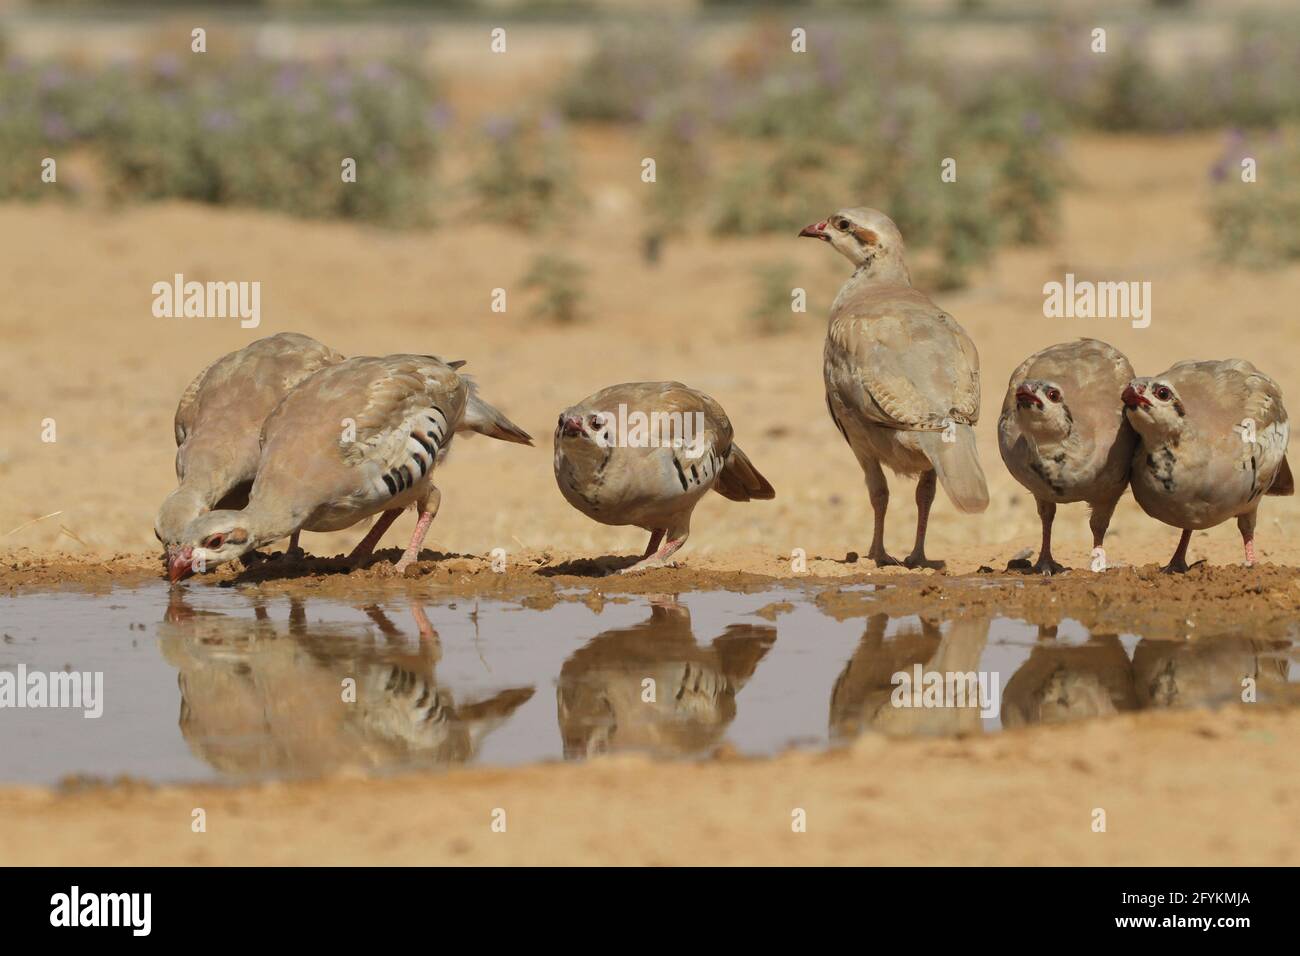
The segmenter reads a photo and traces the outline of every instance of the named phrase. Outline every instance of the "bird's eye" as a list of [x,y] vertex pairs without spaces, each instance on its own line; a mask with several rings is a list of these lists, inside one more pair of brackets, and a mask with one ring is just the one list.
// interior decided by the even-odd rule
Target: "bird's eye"
[[1154,391],[1157,398],[1162,401],[1167,401],[1171,398],[1172,394],[1171,390],[1167,387],[1162,385],[1156,387]]
[[850,225],[849,221],[845,218],[840,218],[834,219],[833,224],[837,230],[846,231],[849,229]]
[[1062,398],[1061,392],[1057,389],[1053,388],[1048,390],[1047,396],[1052,403],[1059,403]]
[[588,421],[589,426],[594,430],[599,430],[602,426],[601,416],[592,414],[594,415],[589,416]]
[[209,537],[204,543],[204,548],[210,550],[215,550],[221,547],[224,539],[222,534],[216,534]]

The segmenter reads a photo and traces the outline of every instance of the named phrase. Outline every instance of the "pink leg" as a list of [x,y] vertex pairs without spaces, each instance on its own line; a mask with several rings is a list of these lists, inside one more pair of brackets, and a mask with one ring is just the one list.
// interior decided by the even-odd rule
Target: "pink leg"
[[[667,539],[657,551],[644,557],[633,565],[623,569],[620,573],[627,573],[632,571],[664,566],[669,558],[684,545],[689,536],[689,526],[677,530],[677,536],[673,538],[673,531],[667,531],[662,533]],[[652,539],[653,544],[657,539]]]
[[382,513],[367,534],[348,556],[347,560],[354,566],[358,566],[368,558],[383,535],[402,512],[402,509],[393,509]]
[[419,552],[430,527],[438,511],[440,504],[440,491],[436,488],[431,488],[428,497],[417,505],[418,517],[417,522],[407,549],[394,567],[395,571],[400,574],[410,565],[418,560]]
[[654,554],[659,547],[665,533],[662,528],[652,531],[650,539],[646,549],[642,556],[643,559],[648,558]]
[[410,542],[402,557],[395,566],[395,570],[400,573],[417,560],[421,546],[435,516],[435,512],[427,511],[420,513]]
[[1239,516],[1237,522],[1239,531],[1242,537],[1245,556],[1245,563],[1247,567],[1253,567],[1256,562],[1256,557],[1254,545],[1254,533],[1256,521],[1256,512],[1252,512]]

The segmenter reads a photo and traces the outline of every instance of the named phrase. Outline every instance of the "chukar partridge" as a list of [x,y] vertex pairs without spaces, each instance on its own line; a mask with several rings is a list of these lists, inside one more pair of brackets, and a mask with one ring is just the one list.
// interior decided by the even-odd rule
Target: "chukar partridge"
[[246,509],[214,511],[190,523],[169,571],[173,581],[239,557],[247,551],[300,530],[337,531],[378,513],[380,517],[348,559],[356,565],[368,557],[385,531],[405,508],[415,505],[419,516],[409,547],[396,566],[398,573],[415,560],[441,500],[432,476],[457,431],[475,431],[504,441],[532,444],[529,436],[476,394],[476,385],[456,372],[463,362],[447,363],[434,356],[400,355],[357,357],[323,369],[293,390],[277,407],[263,426],[261,457]]
[[977,454],[973,425],[978,421],[980,387],[977,349],[960,325],[911,284],[901,235],[894,222],[877,210],[860,207],[845,209],[801,231],[799,235],[825,241],[851,261],[855,270],[839,291],[832,305],[824,356],[826,398],[831,417],[850,446],[864,472],[874,515],[873,539],[868,555],[880,566],[898,564],[884,549],[884,528],[889,492],[882,464],[899,474],[919,477],[916,495],[918,518],[914,549],[902,564],[908,567],[941,565],[926,560],[924,542],[937,479],[959,510],[973,514],[987,508],[988,492]]
[[734,501],[773,498],[776,492],[732,439],[732,426],[721,406],[708,395],[677,382],[624,383],[603,389],[560,413],[554,439],[554,472],[562,495],[579,511],[602,524],[639,526],[652,535],[642,560],[623,571],[662,566],[687,541],[693,509],[710,489]]
[[[236,509],[245,507],[260,455],[259,435],[266,418],[288,392],[319,369],[343,361],[343,356],[312,338],[298,333],[282,333],[254,341],[244,348],[221,357],[199,372],[182,394],[175,417],[177,488],[164,501],[155,520],[155,534],[167,549],[169,564],[177,549],[186,526],[197,517],[215,508]],[[297,546],[296,533],[290,548]]]
[[1000,454],[1012,476],[1034,494],[1042,528],[1041,550],[1034,570],[1048,575],[1067,570],[1053,559],[1051,549],[1052,524],[1058,504],[1085,501],[1091,506],[1090,524],[1094,549],[1101,549],[1114,508],[1126,489],[1137,435],[1125,421],[1124,407],[1118,396],[1134,373],[1127,358],[1105,342],[1086,338],[1048,347],[1025,360],[1011,375],[998,426]]
[[1141,438],[1132,463],[1131,485],[1137,502],[1148,515],[1183,531],[1166,573],[1186,572],[1186,554],[1192,531],[1209,528],[1235,517],[1242,537],[1247,567],[1255,563],[1254,534],[1257,510],[1264,495],[1293,495],[1294,483],[1287,459],[1288,419],[1278,384],[1245,360],[1233,359],[1218,361],[1182,361],[1159,376],[1134,378],[1121,393],[1127,418]]

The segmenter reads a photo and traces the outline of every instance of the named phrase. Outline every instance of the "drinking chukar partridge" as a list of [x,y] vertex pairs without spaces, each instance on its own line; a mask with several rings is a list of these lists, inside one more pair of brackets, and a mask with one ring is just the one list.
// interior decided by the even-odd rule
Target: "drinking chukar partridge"
[[1048,575],[1067,570],[1053,559],[1051,551],[1052,526],[1057,505],[1085,500],[1091,507],[1090,525],[1094,549],[1101,549],[1113,511],[1127,485],[1137,435],[1125,420],[1123,403],[1117,397],[1134,373],[1127,358],[1105,342],[1084,338],[1077,341],[1053,345],[1028,357],[1011,375],[998,426],[999,446],[1003,461],[1014,478],[1034,494],[1042,527],[1041,551],[1033,570]]
[[1127,418],[1141,438],[1132,463],[1131,484],[1136,501],[1148,515],[1183,531],[1177,549],[1164,571],[1178,574],[1187,570],[1186,554],[1192,531],[1209,528],[1236,516],[1248,567],[1255,563],[1254,533],[1257,510],[1263,495],[1293,495],[1294,483],[1287,459],[1288,419],[1278,384],[1245,360],[1231,359],[1220,361],[1182,361],[1159,376],[1134,378],[1121,393]]
[[[186,526],[197,517],[215,508],[243,508],[260,458],[259,436],[266,418],[288,392],[319,369],[343,361],[343,356],[312,338],[298,333],[282,333],[256,341],[211,363],[198,374],[182,394],[175,416],[175,433],[178,446],[176,468],[179,485],[162,503],[155,522],[155,534],[167,549],[169,564],[177,549]],[[296,532],[290,549],[298,545]]]
[[652,534],[643,558],[623,571],[662,566],[688,539],[692,510],[710,489],[734,501],[774,498],[775,491],[732,440],[732,426],[720,405],[709,396],[675,381],[618,384],[601,390],[561,413],[555,433],[554,471],[561,493],[579,511],[602,524],[639,526]]
[[883,525],[890,495],[881,464],[904,476],[919,476],[916,497],[918,517],[915,547],[902,564],[908,567],[941,565],[926,560],[924,548],[926,530],[937,478],[958,509],[971,514],[984,511],[988,503],[987,488],[977,454],[973,425],[978,421],[980,388],[978,356],[975,346],[960,325],[911,284],[901,235],[895,223],[877,209],[846,208],[798,233],[826,242],[852,262],[854,271],[833,300],[824,356],[826,398],[831,417],[851,448],[864,472],[874,515],[873,539],[868,555],[880,566],[898,564],[885,550]]
[[476,385],[456,372],[463,362],[445,362],[435,356],[402,355],[356,357],[322,369],[285,397],[263,426],[261,457],[246,509],[214,511],[193,521],[183,534],[182,548],[169,566],[172,581],[233,559],[250,550],[299,530],[332,531],[346,528],[374,514],[381,516],[348,558],[355,566],[368,557],[385,531],[404,509],[414,504],[420,516],[409,546],[395,567],[399,573],[414,562],[441,500],[432,476],[456,432],[473,431],[506,441],[531,444],[531,437],[476,394]]

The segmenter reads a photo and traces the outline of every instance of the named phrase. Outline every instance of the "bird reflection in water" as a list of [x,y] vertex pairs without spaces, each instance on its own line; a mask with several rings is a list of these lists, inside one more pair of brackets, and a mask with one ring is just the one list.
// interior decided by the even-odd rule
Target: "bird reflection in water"
[[1002,718],[1005,728],[1041,723],[1060,723],[1085,718],[1106,716],[1137,709],[1138,702],[1130,661],[1116,634],[1093,634],[1082,644],[1059,643],[1056,626],[1039,626],[1037,643],[1026,660],[1007,681],[1003,698]]
[[254,606],[254,620],[191,609],[179,593],[174,595],[160,628],[161,647],[168,662],[177,668],[181,695],[180,728],[193,753],[221,772],[240,776],[321,774],[344,768],[379,769],[447,766],[472,761],[483,739],[533,695],[533,687],[510,688],[475,703],[460,704],[436,679],[436,665],[441,655],[440,640],[418,603],[409,607],[418,633],[409,638],[377,605],[364,608],[374,628],[338,623],[308,624],[304,602],[293,598],[287,625],[273,621],[264,602]]
[[913,674],[918,663],[924,675],[935,671],[942,676],[976,672],[989,634],[990,617],[971,615],[951,622],[945,631],[936,620],[921,618],[918,626],[906,626],[886,640],[887,614],[870,615],[861,641],[833,687],[829,722],[831,739],[843,739],[871,731],[900,736],[921,735],[942,736],[980,732],[982,726],[979,702],[972,696],[965,706],[894,706],[895,674]]
[[[1116,633],[1095,632],[1082,643],[1057,641],[1057,626],[1039,626],[1036,644],[1002,689],[1000,712],[1003,728],[1095,718],[1150,708],[1216,706],[1238,702],[1295,701],[1297,687],[1287,681],[1290,641],[1227,636],[1188,641],[1141,639],[1130,659]],[[992,623],[988,617],[965,616],[941,626],[937,620],[922,618],[886,639],[887,615],[871,615],[859,646],[839,677],[832,692],[829,723],[832,738],[851,738],[869,730],[894,735],[956,735],[982,732],[979,706],[896,706],[895,674],[913,674],[918,663],[925,675],[981,674],[980,663]]]
[[1138,697],[1143,708],[1159,708],[1220,705],[1239,702],[1274,703],[1288,697],[1294,702],[1295,687],[1287,683],[1288,662],[1285,656],[1291,646],[1288,641],[1273,641],[1235,636],[1195,641],[1142,640],[1135,650],[1132,663]]
[[557,689],[558,714],[565,759],[578,759],[614,751],[638,751],[666,757],[703,754],[717,747],[736,714],[736,698],[776,640],[775,627],[733,623],[707,647],[698,645],[692,629],[690,611],[669,595],[651,595],[651,617],[636,625],[603,632],[569,657],[562,668]]

